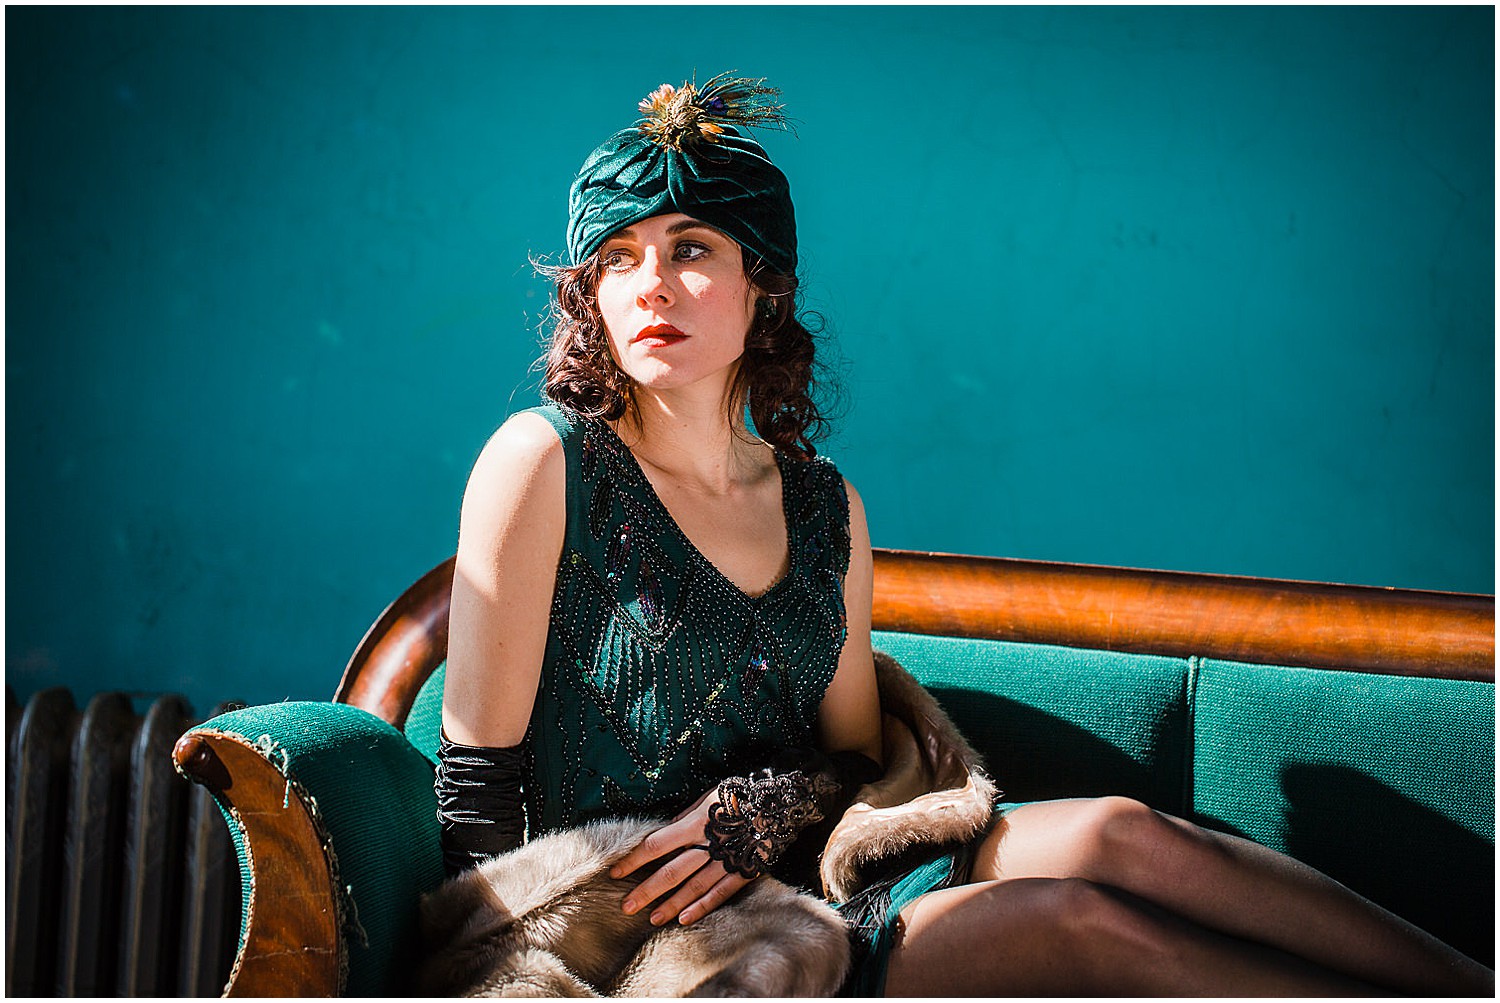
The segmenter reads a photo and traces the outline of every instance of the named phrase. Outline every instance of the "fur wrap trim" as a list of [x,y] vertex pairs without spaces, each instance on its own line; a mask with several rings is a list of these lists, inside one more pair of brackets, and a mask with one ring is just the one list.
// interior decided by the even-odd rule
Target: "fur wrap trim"
[[660,820],[624,818],[551,833],[454,876],[422,900],[419,919],[426,948],[413,988],[422,996],[643,997],[790,997],[831,995],[842,985],[850,964],[850,945],[843,921],[825,902],[764,876],[695,924],[651,926],[648,909],[626,916],[620,905],[644,875],[611,878],[608,869],[661,824]]
[[882,710],[884,777],[862,788],[828,839],[819,868],[825,895],[836,902],[846,902],[866,884],[862,876],[868,865],[923,844],[936,845],[968,841],[988,827],[998,791],[983,771],[979,757],[933,698],[892,656],[876,651],[875,663]]

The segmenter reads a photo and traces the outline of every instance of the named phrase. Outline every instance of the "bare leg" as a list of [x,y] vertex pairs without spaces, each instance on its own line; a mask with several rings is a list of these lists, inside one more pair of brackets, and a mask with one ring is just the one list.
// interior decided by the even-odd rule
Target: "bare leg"
[[1211,932],[1117,891],[1076,879],[1021,878],[968,885],[928,894],[902,912],[902,934],[889,962],[885,994],[892,996],[1031,995],[1191,995],[1288,996],[1377,995],[1379,990],[1279,951]]
[[1045,802],[1013,810],[978,850],[974,878],[1075,877],[1124,890],[1201,927],[1298,955],[1317,965],[1406,993],[1493,996],[1494,973],[1312,868],[1245,839],[1210,832],[1125,798]]

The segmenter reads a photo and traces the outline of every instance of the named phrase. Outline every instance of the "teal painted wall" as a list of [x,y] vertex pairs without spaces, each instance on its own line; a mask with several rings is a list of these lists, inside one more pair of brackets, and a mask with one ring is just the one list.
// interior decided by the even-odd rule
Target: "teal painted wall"
[[510,410],[535,402],[537,333],[548,291],[526,260],[561,250],[567,181],[593,143],[633,118],[635,101],[657,84],[735,67],[781,84],[801,135],[766,140],[795,183],[810,306],[827,314],[848,403],[831,452],[863,493],[880,546],[1481,592],[1494,582],[1494,28],[1491,8],[375,8],[8,8],[6,12],[6,676],[22,697],[39,687],[184,691],[196,702],[326,697],[365,626],[403,586],[453,550],[462,484],[485,438]]

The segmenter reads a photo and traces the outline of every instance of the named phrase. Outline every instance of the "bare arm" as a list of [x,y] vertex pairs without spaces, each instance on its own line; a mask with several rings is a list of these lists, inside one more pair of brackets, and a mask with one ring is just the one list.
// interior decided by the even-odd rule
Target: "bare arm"
[[850,507],[851,554],[845,585],[847,635],[836,673],[825,694],[819,710],[818,725],[820,744],[828,752],[852,751],[861,753],[880,764],[882,756],[879,698],[875,678],[870,634],[873,596],[873,559],[863,502],[853,486],[846,481]]
[[524,738],[535,699],[545,649],[549,613],[566,526],[566,464],[561,441],[543,417],[523,413],[508,420],[487,443],[471,474],[463,501],[450,619],[449,650],[443,708],[443,732],[453,742],[473,746],[510,747]]

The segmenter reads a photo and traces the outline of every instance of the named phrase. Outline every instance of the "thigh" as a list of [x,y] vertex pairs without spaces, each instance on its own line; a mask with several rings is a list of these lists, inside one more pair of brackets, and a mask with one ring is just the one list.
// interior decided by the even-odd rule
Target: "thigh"
[[1085,882],[1044,879],[1015,879],[981,882],[928,893],[902,910],[897,936],[887,963],[884,991],[887,996],[1043,995],[1086,990],[1088,980],[1074,949],[1084,940],[1070,935],[1078,919],[1092,911],[1090,899],[1099,897],[1099,890]]
[[886,964],[886,996],[1058,995],[1245,996],[1290,996],[1373,995],[1376,987],[1277,948],[1219,933],[1110,887],[1078,879],[1012,878],[929,892],[901,911],[899,934]]

